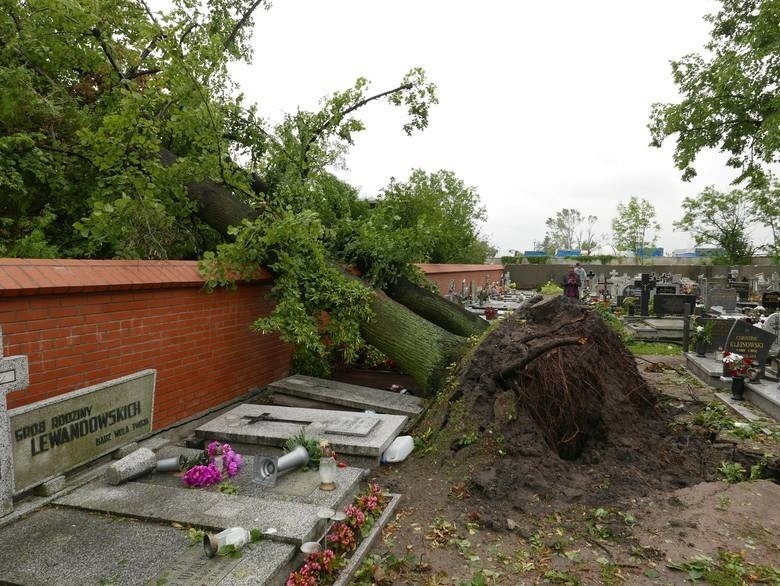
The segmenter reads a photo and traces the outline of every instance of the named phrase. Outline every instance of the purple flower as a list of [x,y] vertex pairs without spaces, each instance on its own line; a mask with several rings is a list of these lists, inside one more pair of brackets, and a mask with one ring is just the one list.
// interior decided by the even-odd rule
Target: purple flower
[[206,465],[197,465],[187,471],[183,476],[183,480],[188,486],[201,487],[209,486],[217,483],[221,481],[221,473],[213,463]]

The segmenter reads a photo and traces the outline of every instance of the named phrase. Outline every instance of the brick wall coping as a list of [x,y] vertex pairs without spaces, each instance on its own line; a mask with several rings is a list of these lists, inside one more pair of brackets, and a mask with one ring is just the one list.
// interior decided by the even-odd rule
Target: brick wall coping
[[424,273],[427,274],[447,273],[470,272],[488,271],[503,270],[503,265],[499,264],[443,264],[419,263],[415,265]]
[[[177,260],[171,261],[54,259],[34,259],[0,258],[0,296],[43,295],[47,294],[165,288],[202,286],[204,282],[198,271],[198,262]],[[272,276],[266,269],[259,269],[256,281],[272,280]]]

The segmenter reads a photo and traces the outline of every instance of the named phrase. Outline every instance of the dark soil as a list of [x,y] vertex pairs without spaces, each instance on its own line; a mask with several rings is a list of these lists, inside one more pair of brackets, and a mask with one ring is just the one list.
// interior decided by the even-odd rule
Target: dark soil
[[[648,515],[654,515],[651,536],[658,536],[670,527],[689,499],[706,514],[725,498],[718,492],[729,487],[715,479],[721,461],[744,459],[735,438],[713,442],[710,431],[690,424],[691,416],[712,398],[712,391],[695,383],[683,370],[680,358],[645,363],[644,374],[612,328],[593,310],[559,296],[520,309],[490,332],[461,366],[414,431],[418,449],[405,463],[380,469],[377,479],[386,489],[403,494],[406,505],[386,532],[385,545],[375,547],[376,554],[395,561],[408,553],[406,569],[387,572],[387,567],[363,583],[458,584],[456,577],[506,584],[551,582],[564,583],[622,583],[643,583],[642,571],[668,573],[673,579],[655,583],[683,583],[683,579],[663,567],[663,558],[682,555],[680,547],[659,549],[653,541],[643,543],[637,524],[651,526]],[[751,506],[771,510],[780,504],[780,490],[758,491],[777,500],[769,504],[756,497],[744,498]],[[777,564],[780,550],[771,544],[761,552]],[[752,446],[753,452],[778,451],[776,444]],[[603,578],[604,563],[616,566],[611,579]],[[710,554],[721,545],[709,535]],[[747,508],[733,515],[736,520],[749,513]]]

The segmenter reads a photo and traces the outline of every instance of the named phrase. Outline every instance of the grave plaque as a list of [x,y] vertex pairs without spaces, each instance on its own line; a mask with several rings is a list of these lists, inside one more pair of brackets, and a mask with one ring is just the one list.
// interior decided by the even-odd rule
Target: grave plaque
[[759,367],[763,367],[766,363],[767,358],[771,345],[774,341],[775,337],[772,333],[752,325],[743,320],[736,320],[726,341],[724,349],[752,359],[758,363]]
[[761,304],[767,311],[770,314],[780,310],[780,291],[767,291],[762,294],[762,299]]
[[16,493],[35,486],[43,481],[108,453],[150,432],[152,427],[152,413],[156,370],[147,370],[9,411],[11,431]]
[[696,299],[694,295],[660,294],[656,293],[654,297],[654,308],[656,316],[673,315],[685,315],[685,306],[688,305],[689,309],[689,314],[693,314]]
[[673,284],[662,284],[656,286],[655,290],[656,298],[659,294],[670,295],[675,295],[678,293],[678,289],[677,285]]
[[738,296],[734,289],[718,288],[712,288],[708,294],[708,307],[721,307],[726,311],[730,312],[735,310]]

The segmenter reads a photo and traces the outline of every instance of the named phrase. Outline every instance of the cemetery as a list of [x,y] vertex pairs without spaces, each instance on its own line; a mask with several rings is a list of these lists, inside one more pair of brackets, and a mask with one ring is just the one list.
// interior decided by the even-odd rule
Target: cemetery
[[[84,333],[72,309],[70,330],[46,321],[55,313],[36,309],[67,306],[72,295],[96,297],[104,318],[91,320],[104,338],[112,331],[110,296],[150,300],[114,317],[119,325],[165,324],[171,304],[150,302],[155,291],[170,294],[147,274],[141,282],[119,275],[107,293],[84,281],[80,269],[101,270],[87,262],[39,265],[41,274],[58,266],[83,281],[54,287],[4,285],[5,300],[28,308],[13,320],[8,306],[0,362],[0,538],[16,545],[1,555],[0,580],[14,584],[87,583],[144,584],[297,584],[313,571],[318,584],[421,582],[473,555],[471,573],[509,584],[546,574],[500,561],[537,534],[539,552],[556,551],[550,538],[570,531],[580,567],[627,564],[619,573],[631,584],[636,572],[679,577],[662,559],[690,559],[705,547],[740,552],[747,542],[763,555],[743,562],[758,578],[773,576],[770,542],[759,536],[777,534],[780,522],[766,512],[780,504],[780,427],[778,276],[739,287],[734,278],[693,281],[671,275],[597,275],[581,301],[515,288],[504,271],[479,267],[457,279],[440,266],[433,274],[446,275],[441,296],[490,325],[475,348],[449,375],[440,392],[431,394],[398,369],[364,374],[360,384],[331,379],[289,373],[288,355],[269,345],[267,355],[281,364],[254,370],[257,387],[225,397],[203,367],[177,416],[169,405],[177,398],[163,345],[114,377],[81,378],[58,393],[36,392],[54,361],[36,350],[46,337],[66,336],[56,347]],[[678,356],[634,357],[623,343],[629,337],[676,345]],[[132,356],[138,339],[108,338],[106,360]],[[754,523],[753,532],[730,543],[727,536],[745,523]],[[728,484],[721,480],[724,469],[741,471],[743,482]],[[495,540],[490,557],[475,540],[468,535]],[[687,545],[676,536],[661,546],[657,535],[685,533]],[[199,294],[185,277],[178,295]],[[6,264],[11,275],[26,270],[20,261]],[[222,297],[220,303],[245,303],[245,297]],[[403,564],[388,564],[389,556],[408,556]],[[200,346],[210,345],[212,332],[203,332]],[[97,356],[94,345],[80,356]],[[186,302],[173,315],[187,315]],[[218,315],[209,328],[221,329]]]

